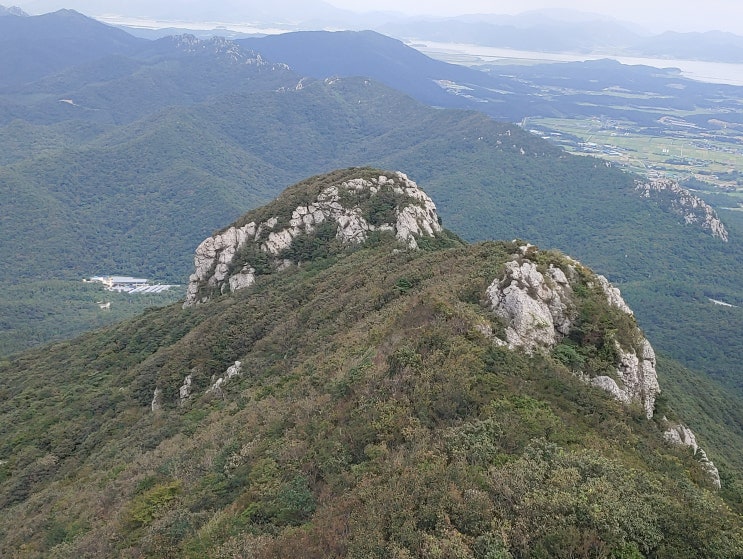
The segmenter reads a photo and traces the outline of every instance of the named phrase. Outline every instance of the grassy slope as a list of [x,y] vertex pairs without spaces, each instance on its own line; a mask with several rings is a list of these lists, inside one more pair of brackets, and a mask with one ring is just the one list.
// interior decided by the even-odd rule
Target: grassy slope
[[[690,454],[664,445],[657,424],[644,420],[639,410],[622,408],[600,391],[589,389],[549,356],[530,358],[495,348],[474,326],[493,319],[479,299],[515,247],[491,243],[431,252],[392,254],[388,244],[262,278],[255,287],[185,311],[174,305],[79,340],[24,354],[0,371],[6,382],[2,400],[0,550],[9,557],[150,556],[197,557],[248,554],[257,557],[409,556],[530,557],[642,552],[646,557],[729,557],[740,552],[741,521],[706,485]],[[244,375],[229,382],[218,398],[203,395],[213,375],[221,375],[236,358],[242,360]],[[179,385],[191,373],[195,393],[185,406],[176,405]],[[155,386],[163,388],[164,411],[152,414],[149,406]],[[735,507],[735,492],[722,494]]]

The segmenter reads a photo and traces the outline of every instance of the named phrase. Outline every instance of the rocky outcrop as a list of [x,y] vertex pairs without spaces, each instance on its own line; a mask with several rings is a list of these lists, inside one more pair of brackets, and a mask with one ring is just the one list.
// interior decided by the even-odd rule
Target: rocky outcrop
[[643,198],[656,200],[660,206],[682,217],[685,223],[697,225],[714,237],[718,238],[725,242],[728,242],[728,232],[713,208],[701,199],[682,187],[674,181],[666,179],[657,179],[646,182],[636,180],[635,189]]
[[495,313],[506,321],[506,342],[510,348],[521,348],[530,353],[539,348],[552,348],[559,338],[568,334],[571,326],[570,312],[569,308],[572,295],[572,290],[563,271],[558,268],[550,267],[547,272],[548,279],[537,270],[537,265],[528,260],[507,262],[504,279],[493,282],[486,291]]
[[617,374],[620,380],[622,387],[612,378],[607,376],[598,376],[590,379],[590,383],[608,391],[617,399],[625,403],[638,402],[642,403],[647,418],[652,418],[654,409],[655,399],[660,390],[657,378],[655,353],[649,342],[643,338],[639,350],[632,349],[626,350],[615,342],[616,351],[618,355]]
[[161,388],[156,388],[153,394],[153,398],[151,402],[151,412],[158,412],[162,410],[163,402],[163,392]]
[[699,450],[695,435],[689,428],[684,425],[679,423],[670,425],[668,429],[664,433],[664,438],[670,443],[691,447],[694,454]]
[[359,175],[325,187],[313,198],[288,210],[275,204],[277,214],[261,221],[251,221],[241,226],[234,226],[205,240],[197,247],[194,260],[195,270],[190,277],[184,307],[208,300],[212,294],[238,290],[253,285],[258,275],[255,262],[243,261],[238,258],[240,252],[250,247],[254,254],[264,254],[273,268],[280,269],[292,264],[285,256],[291,249],[297,239],[314,234],[321,225],[333,224],[336,239],[346,245],[357,245],[366,241],[372,232],[389,232],[409,249],[417,249],[419,237],[432,237],[442,231],[435,205],[428,195],[404,174],[398,172],[389,177],[383,175],[367,178]]
[[633,312],[623,299],[619,289],[611,285],[609,281],[604,276],[597,274],[596,277],[598,281],[598,284],[604,293],[609,304],[619,309],[628,315],[633,316]]
[[718,469],[708,457],[705,451],[699,447],[694,433],[687,427],[680,423],[674,423],[669,425],[668,429],[664,433],[664,437],[669,443],[690,447],[695,458],[699,461],[702,468],[705,472],[713,485],[716,489],[721,489],[721,481]]
[[184,383],[179,389],[179,404],[182,405],[190,398],[192,390],[192,375],[188,374],[184,379]]
[[184,34],[167,37],[160,40],[165,43],[170,42],[178,51],[192,55],[207,55],[217,60],[234,64],[239,64],[261,68],[279,68],[284,69],[289,68],[284,64],[273,64],[265,60],[260,54],[253,51],[244,49],[234,41],[221,37],[214,37],[206,39],[201,39],[191,34]]
[[[564,338],[570,334],[580,301],[574,291],[574,285],[586,289],[599,289],[607,304],[632,317],[632,312],[622,298],[620,292],[603,277],[592,273],[573,260],[561,256],[562,267],[552,264],[539,266],[534,259],[538,251],[526,244],[506,263],[503,277],[495,279],[487,289],[487,296],[495,315],[503,321],[506,330],[500,342],[512,349],[521,349],[531,354],[537,351],[550,351]],[[660,392],[655,367],[655,352],[635,325],[631,338],[637,341],[626,348],[614,340],[607,339],[604,343],[614,343],[616,352],[615,376],[600,375],[591,377],[580,371],[575,372],[586,381],[605,390],[624,403],[640,403],[648,418],[652,418],[656,396]],[[583,274],[576,273],[579,267]]]
[[206,394],[211,394],[221,396],[223,393],[223,387],[229,380],[242,374],[242,364],[240,361],[236,361],[225,371],[224,375],[215,379],[213,376],[211,386],[206,390]]

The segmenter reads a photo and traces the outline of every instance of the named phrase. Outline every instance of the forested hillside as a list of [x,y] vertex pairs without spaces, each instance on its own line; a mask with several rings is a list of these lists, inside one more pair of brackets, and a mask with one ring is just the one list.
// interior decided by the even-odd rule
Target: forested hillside
[[[393,67],[399,44],[369,33],[348,52],[366,65],[389,66],[440,108],[451,95],[457,109],[433,108],[366,75],[309,77],[287,61],[227,40],[181,36],[152,41],[134,39],[71,11],[40,17],[3,16],[0,37],[0,130],[0,493],[0,556],[14,558],[145,557],[390,557],[675,559],[743,557],[743,390],[739,357],[743,351],[743,220],[729,221],[727,242],[636,190],[636,178],[597,159],[575,157],[519,127],[464,108],[462,90],[432,84],[443,70],[479,77],[408,53],[399,59],[416,72]],[[179,302],[156,309],[166,300],[112,295],[110,315],[98,307],[101,290],[79,279],[98,274],[129,274],[183,285]],[[516,96],[505,81],[492,91],[494,103]],[[621,288],[633,312],[598,272]]]
[[[512,125],[500,124],[476,112],[432,109],[366,78],[315,80],[302,78],[284,65],[224,40],[204,41],[183,37],[145,43],[135,54],[122,53],[17,87],[5,87],[0,98],[3,114],[0,188],[7,212],[0,226],[0,268],[3,282],[23,282],[110,273],[125,273],[185,284],[194,246],[206,235],[250,208],[270,200],[287,185],[305,176],[338,167],[372,165],[401,169],[428,186],[450,228],[469,240],[520,238],[572,254],[622,285],[641,322],[660,349],[737,387],[743,318],[739,308],[714,306],[708,298],[741,305],[741,235],[736,223],[729,224],[731,242],[724,243],[682,223],[682,219],[640,199],[634,191],[634,178],[595,160],[572,157]],[[29,324],[4,329],[11,344],[48,339],[55,326],[43,321],[36,336],[21,334]]]
[[[491,242],[467,246],[446,230],[424,227],[411,235],[419,249],[411,249],[409,221],[401,218],[404,203],[422,220],[438,223],[428,200],[409,184],[396,190],[391,171],[351,169],[301,182],[269,206],[244,215],[233,227],[259,225],[256,239],[222,264],[252,265],[258,275],[255,283],[186,307],[173,305],[79,339],[26,353],[0,368],[5,383],[0,408],[0,548],[3,557],[313,557],[612,558],[730,558],[742,554],[740,425],[716,423],[729,412],[723,404],[709,414],[697,398],[693,375],[661,361],[661,376],[683,377],[692,387],[655,400],[652,419],[637,399],[623,404],[589,382],[597,375],[610,375],[625,387],[629,370],[620,371],[623,348],[645,343],[635,322],[613,291],[588,269],[564,255],[513,242]],[[493,289],[510,289],[507,272],[527,269],[543,283],[520,287],[533,302],[556,289],[563,293],[570,326],[556,343],[530,349],[511,345],[508,330],[525,321],[538,339],[545,328],[525,315],[509,318],[496,312]],[[722,466],[723,488],[716,491],[707,471],[689,448],[667,443],[663,432],[676,421],[715,422],[709,436],[696,431],[709,456]],[[280,250],[268,242],[297,216],[317,209],[331,192],[328,208],[338,219],[300,231]],[[367,225],[365,241],[338,236],[350,216]]]

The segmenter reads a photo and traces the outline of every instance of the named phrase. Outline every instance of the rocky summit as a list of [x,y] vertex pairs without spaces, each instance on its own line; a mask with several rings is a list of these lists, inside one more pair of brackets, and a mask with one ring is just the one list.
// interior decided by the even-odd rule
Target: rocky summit
[[[434,203],[429,196],[402,172],[385,172],[372,169],[350,169],[321,177],[315,177],[288,190],[276,201],[203,241],[195,250],[195,271],[190,277],[184,307],[205,302],[214,295],[246,288],[254,284],[258,273],[255,262],[262,261],[264,273],[302,264],[293,248],[320,240],[321,232],[344,247],[354,247],[366,242],[370,234],[383,232],[394,236],[401,249],[414,250],[418,248],[417,238],[432,237],[443,231]],[[612,368],[603,375],[575,368],[575,374],[590,384],[604,390],[623,404],[641,406],[648,420],[653,417],[656,396],[660,393],[656,370],[655,352],[634,321],[632,312],[617,289],[603,276],[595,274],[571,258],[565,257],[545,269],[537,263],[543,259],[535,246],[517,243],[518,249],[505,264],[503,275],[493,279],[483,296],[489,300],[492,311],[504,328],[502,336],[492,335],[493,343],[530,354],[536,351],[550,352],[574,333],[581,303],[574,289],[595,291],[605,300],[601,303],[619,311],[625,331],[623,336],[600,340],[609,348],[614,361]],[[697,444],[687,445],[688,437],[679,438],[669,434],[681,429],[694,436],[686,426],[679,424],[666,433],[666,440],[692,447],[696,455]],[[720,483],[718,471],[701,450],[715,485]],[[232,365],[218,383],[231,376]],[[219,388],[214,383],[206,392]]]
[[307,187],[307,182],[287,191],[278,200],[262,209],[260,213],[269,217],[256,219],[249,213],[241,221],[250,221],[242,225],[233,225],[203,241],[196,249],[194,273],[190,276],[185,306],[205,301],[216,292],[234,291],[252,285],[256,280],[258,261],[265,263],[262,270],[283,268],[302,261],[296,259],[296,249],[299,245],[321,241],[323,235],[329,234],[341,244],[347,246],[359,245],[375,233],[390,233],[408,249],[418,248],[416,239],[422,236],[431,237],[442,230],[435,205],[428,195],[403,173],[395,172],[389,176],[373,174],[369,169],[351,169],[331,176],[330,181],[316,181],[323,186],[319,192]]

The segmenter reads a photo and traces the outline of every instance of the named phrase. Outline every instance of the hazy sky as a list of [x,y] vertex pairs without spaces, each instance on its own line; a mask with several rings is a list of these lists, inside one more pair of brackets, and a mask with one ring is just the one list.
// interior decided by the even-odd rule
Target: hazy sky
[[467,13],[514,14],[537,9],[565,8],[586,12],[600,13],[648,26],[653,30],[675,29],[681,31],[718,29],[743,33],[743,0],[590,0],[477,0],[427,0],[423,3],[419,0],[324,0],[331,5],[357,11],[390,10],[411,14],[453,15]]
[[[639,24],[654,32],[659,32],[671,29],[679,31],[703,31],[715,29],[743,34],[743,0],[456,0],[323,0],[326,4],[358,12],[379,11],[392,11],[412,15],[434,15],[445,16],[482,13],[495,14],[515,14],[532,10],[561,8],[608,15],[618,19]],[[132,17],[139,12],[153,11],[172,13],[175,19],[189,8],[206,7],[215,14],[247,11],[268,12],[281,8],[288,13],[311,10],[314,0],[56,0],[0,0],[1,5],[18,5],[32,13],[41,13],[65,7],[73,8],[93,16],[113,13]]]

